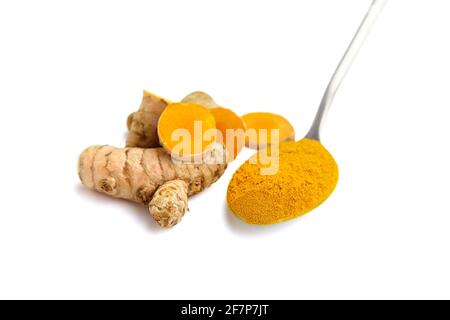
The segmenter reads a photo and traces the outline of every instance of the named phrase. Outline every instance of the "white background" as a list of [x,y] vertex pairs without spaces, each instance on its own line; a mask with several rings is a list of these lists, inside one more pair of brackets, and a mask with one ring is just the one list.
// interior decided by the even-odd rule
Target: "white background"
[[285,298],[450,298],[450,257],[449,148],[450,2],[443,0],[391,0],[383,13],[336,97],[323,134],[323,142],[339,163],[341,176],[338,187],[326,203],[310,214],[288,223],[269,227],[247,226],[228,213],[225,204],[226,189],[233,172],[253,152],[246,150],[213,188],[190,200],[190,211],[180,225],[170,230],[160,230],[144,207],[86,191],[77,180],[76,164],[79,153],[90,144],[124,145],[126,116],[139,105],[143,88],[176,101],[194,89],[208,91],[219,103],[241,114],[253,111],[277,111],[292,121],[300,139],[309,127],[330,76],[369,5],[370,0],[184,1],[0,1],[0,189],[0,298],[197,298],[272,299]]

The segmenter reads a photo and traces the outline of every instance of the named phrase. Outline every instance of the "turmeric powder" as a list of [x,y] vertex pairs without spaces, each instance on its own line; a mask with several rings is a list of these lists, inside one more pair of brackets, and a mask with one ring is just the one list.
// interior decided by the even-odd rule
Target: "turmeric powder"
[[307,213],[317,207],[331,195],[338,181],[338,167],[332,156],[322,145],[318,140],[304,139],[297,142],[287,142],[279,144],[279,171],[273,175],[261,175],[261,169],[265,166],[259,161],[254,161],[261,151],[243,165],[234,175],[229,186],[227,199],[229,207],[234,214],[249,224],[267,225],[286,221]]

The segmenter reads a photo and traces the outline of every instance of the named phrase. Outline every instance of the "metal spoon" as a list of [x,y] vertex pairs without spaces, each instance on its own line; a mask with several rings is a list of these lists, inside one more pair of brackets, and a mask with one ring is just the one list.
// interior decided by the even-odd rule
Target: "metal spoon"
[[311,127],[306,137],[307,138],[320,141],[320,134],[324,121],[325,116],[329,110],[336,93],[339,87],[346,75],[365,40],[371,28],[387,2],[387,0],[374,0],[345,53],[333,75],[328,85],[321,102],[318,111]]

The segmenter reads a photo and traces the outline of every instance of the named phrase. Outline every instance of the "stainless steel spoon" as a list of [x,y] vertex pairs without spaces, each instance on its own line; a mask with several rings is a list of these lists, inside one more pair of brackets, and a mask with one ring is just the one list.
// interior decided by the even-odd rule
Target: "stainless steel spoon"
[[374,0],[345,53],[333,75],[328,85],[321,102],[318,111],[311,127],[306,137],[307,138],[320,141],[320,135],[324,120],[325,117],[328,112],[339,87],[346,75],[365,40],[371,28],[387,2],[387,0]]

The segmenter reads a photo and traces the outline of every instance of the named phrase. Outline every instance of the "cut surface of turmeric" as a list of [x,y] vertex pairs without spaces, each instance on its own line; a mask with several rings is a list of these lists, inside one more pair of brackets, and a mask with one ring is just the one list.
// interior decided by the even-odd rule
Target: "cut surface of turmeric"
[[[277,143],[291,141],[295,141],[295,130],[288,120],[281,116],[276,114],[263,112],[245,114],[242,118],[249,133],[246,136],[246,146],[250,148],[257,149],[265,148],[273,143],[272,140],[276,140]],[[273,139],[272,134],[272,130],[278,130],[278,139]]]
[[312,210],[321,204],[331,195],[338,181],[338,166],[329,152],[316,140],[304,139],[297,142],[286,142],[274,147],[279,147],[279,169],[277,173],[272,175],[262,175],[261,170],[265,165],[255,159],[263,150],[258,153],[241,167],[234,175],[228,189],[227,200],[229,207],[234,214],[249,224],[268,225],[283,222],[295,218]]
[[213,115],[210,110],[196,103],[173,103],[165,108],[158,122],[158,133],[161,145],[174,156],[188,159],[192,156],[194,157],[203,155],[216,140],[216,123]]
[[235,159],[245,145],[245,125],[243,119],[230,109],[219,106],[210,95],[201,91],[196,91],[186,96],[182,101],[185,102],[189,102],[199,104],[209,109],[213,115],[215,119],[217,129],[220,133],[217,138],[217,142],[221,143],[226,147],[230,161]]
[[240,117],[235,113],[232,110],[220,107],[210,109],[215,119],[216,123],[216,128],[220,133],[219,138],[216,142],[221,143],[226,147],[231,160],[234,160],[241,151],[245,145],[245,125],[241,117]]

